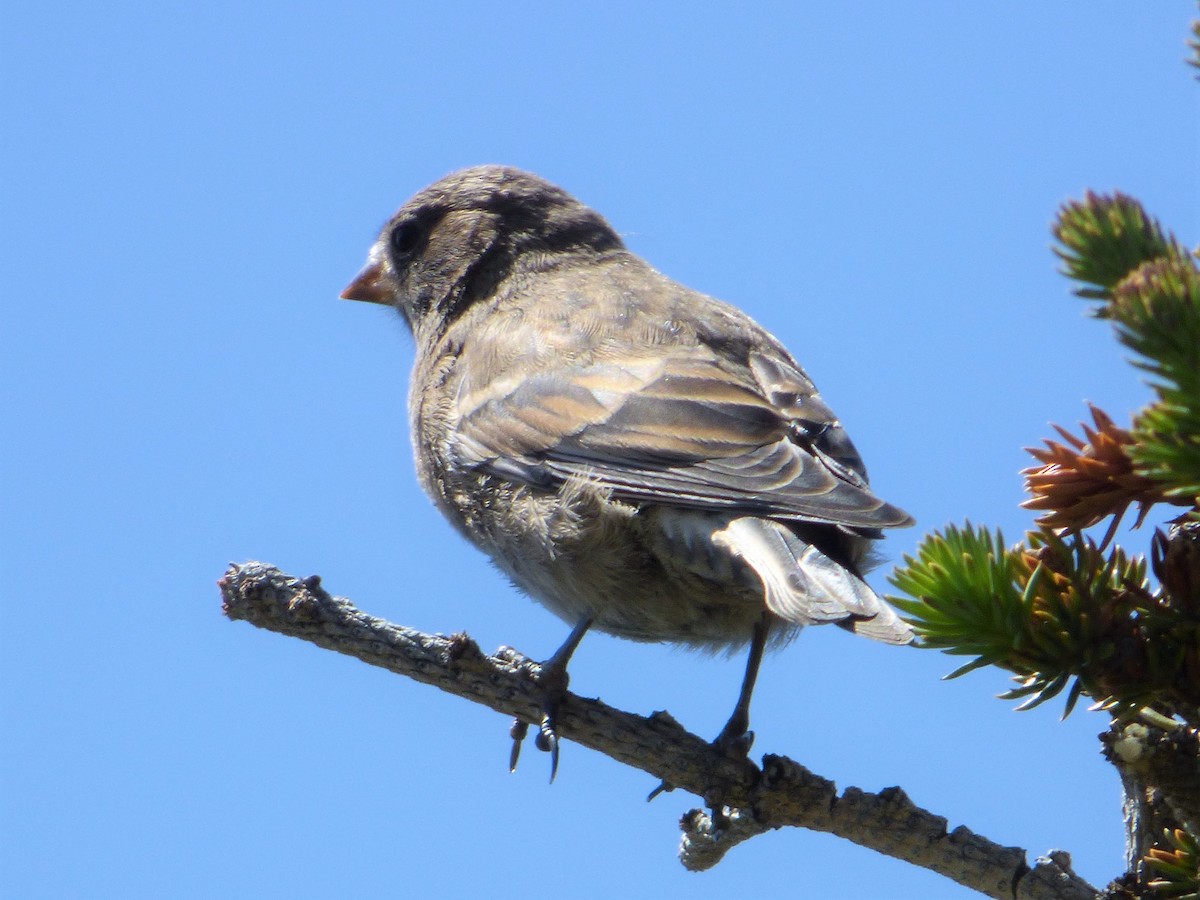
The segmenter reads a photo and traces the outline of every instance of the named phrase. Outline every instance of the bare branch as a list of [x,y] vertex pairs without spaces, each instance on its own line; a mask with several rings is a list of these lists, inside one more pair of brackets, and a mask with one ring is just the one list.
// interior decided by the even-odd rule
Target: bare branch
[[[1030,868],[1023,849],[999,846],[961,826],[948,832],[946,820],[915,806],[899,787],[873,794],[851,787],[839,794],[835,785],[783,756],[766,755],[761,770],[751,761],[720,753],[707,741],[686,731],[664,711],[644,717],[612,708],[597,700],[568,695],[560,708],[557,722],[560,735],[703,798],[714,814],[692,809],[682,820],[681,862],[693,871],[712,867],[737,843],[771,829],[792,825],[832,833],[884,854],[929,869],[990,897],[1025,900],[1095,898],[1099,892],[1072,872],[1068,855],[1057,850]],[[434,686],[536,725],[541,716],[538,664],[507,647],[488,657],[467,635],[430,635],[363,614],[349,602],[326,593],[318,578],[296,579],[260,562],[231,566],[219,582],[227,617],[302,639]]]

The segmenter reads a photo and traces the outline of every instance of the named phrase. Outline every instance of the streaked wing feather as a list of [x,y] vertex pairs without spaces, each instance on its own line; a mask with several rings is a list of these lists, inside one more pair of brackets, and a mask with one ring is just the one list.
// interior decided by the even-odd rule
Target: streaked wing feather
[[[583,474],[611,488],[618,499],[696,508],[721,508],[860,527],[888,526],[905,522],[904,514],[876,498],[852,467],[858,456],[835,420],[807,383],[784,386],[779,393],[790,402],[786,411],[768,398],[750,369],[720,364],[716,357],[699,355],[692,354],[558,369],[512,381],[497,380],[476,393],[461,396],[457,451],[461,462],[540,486]],[[821,448],[830,438],[843,452],[834,457]],[[808,441],[804,430],[813,423],[819,426]],[[798,409],[806,416],[799,427],[794,416]]]

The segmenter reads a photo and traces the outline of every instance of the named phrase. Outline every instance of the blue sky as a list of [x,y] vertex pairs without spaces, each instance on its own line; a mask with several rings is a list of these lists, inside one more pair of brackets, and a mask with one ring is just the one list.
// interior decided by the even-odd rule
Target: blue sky
[[[507,774],[507,721],[487,710],[296,641],[223,620],[215,583],[229,560],[267,560],[400,623],[548,656],[567,627],[513,590],[441,521],[412,478],[404,403],[412,346],[397,316],[337,299],[383,220],[412,192],[460,165],[502,161],[538,172],[597,208],[660,271],[746,309],[791,347],[854,436],[880,493],[920,522],[882,545],[891,561],[912,550],[923,531],[969,518],[1021,535],[1021,447],[1083,417],[1088,399],[1124,420],[1148,395],[1103,323],[1087,320],[1050,254],[1048,226],[1059,204],[1089,189],[1131,192],[1191,246],[1199,240],[1197,85],[1183,62],[1192,2],[761,4],[737,16],[718,4],[208,3],[9,4],[0,38],[2,144],[3,445],[0,450],[3,605],[0,884],[9,897],[348,897],[524,891],[570,897],[768,896],[957,898],[968,894],[946,881],[821,834],[780,831],[738,848],[712,873],[686,874],[674,859],[677,817],[696,802],[680,793],[643,803],[652,780],[570,743],[552,787],[544,758],[527,748],[520,772]],[[1122,847],[1118,779],[1097,753],[1098,714],[1057,721],[1057,705],[1019,715],[992,696],[1008,684],[997,671],[941,683],[955,661],[815,628],[765,664],[754,706],[755,753],[785,753],[845,787],[903,786],[917,803],[1004,844],[1071,850],[1081,873],[1101,885],[1119,871]],[[730,711],[743,664],[591,635],[575,657],[572,688],[637,713],[666,708],[697,734],[715,734]]]

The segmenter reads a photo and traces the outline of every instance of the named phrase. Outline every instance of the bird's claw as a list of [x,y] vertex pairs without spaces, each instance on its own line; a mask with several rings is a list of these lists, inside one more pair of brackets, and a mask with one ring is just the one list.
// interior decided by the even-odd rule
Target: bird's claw
[[509,767],[510,773],[516,771],[520,753],[521,745],[527,734],[529,725],[521,719],[515,718],[510,729],[510,735],[513,740],[513,744],[510,753]]
[[[550,782],[553,783],[557,772],[559,756],[559,738],[557,726],[557,715],[562,702],[567,696],[569,681],[567,666],[572,655],[592,623],[590,615],[577,622],[567,639],[552,657],[536,668],[536,675],[525,669],[540,690],[541,719],[534,745],[540,750],[551,754]],[[518,719],[510,731],[514,744],[510,757],[510,771],[515,770],[520,750],[520,745],[528,731],[528,724]]]
[[540,751],[551,753],[551,763],[550,784],[554,781],[557,772],[559,756],[559,740],[552,713],[547,710],[543,716],[538,733],[535,738],[535,745]]
[[673,791],[676,786],[664,780],[659,783],[647,796],[646,802],[651,802],[660,794]]
[[[556,722],[558,709],[566,690],[565,672],[560,675],[554,672],[549,684],[542,683],[542,679],[536,679],[545,691],[542,701],[542,718],[533,742],[538,750],[550,753],[551,761],[550,783],[555,780],[559,759],[559,739]],[[514,721],[509,733],[513,740],[509,763],[510,772],[515,771],[518,762],[521,746],[528,733],[530,724],[518,718]]]

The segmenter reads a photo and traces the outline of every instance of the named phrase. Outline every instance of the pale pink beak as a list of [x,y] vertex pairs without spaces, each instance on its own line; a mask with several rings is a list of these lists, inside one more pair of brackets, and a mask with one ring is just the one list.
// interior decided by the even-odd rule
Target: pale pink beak
[[341,292],[340,297],[345,299],[389,305],[392,301],[392,294],[386,282],[385,275],[381,266],[378,262],[368,262],[347,287]]

